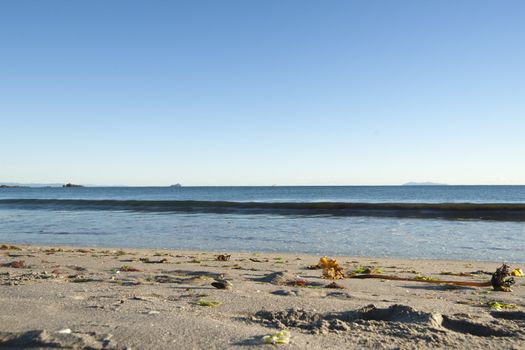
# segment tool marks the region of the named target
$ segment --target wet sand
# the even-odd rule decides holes
[[[307,268],[318,263],[320,256],[292,254],[176,251],[172,250],[53,247],[21,245],[11,246],[7,243],[0,249],[0,348],[17,348],[166,349],[209,349],[275,347],[299,349],[422,348],[525,348],[525,277],[517,277],[513,292],[498,292],[489,287],[465,287],[409,281],[346,278],[335,281],[340,288],[325,288],[333,281],[321,278],[323,270]],[[347,276],[360,267],[371,267],[382,274],[410,278],[486,282],[502,262],[480,262],[343,257],[332,257],[337,259]],[[264,345],[263,337],[287,328],[290,335],[288,344]],[[495,301],[511,309],[497,310],[489,305]],[[220,254],[232,255],[222,261],[217,259]],[[512,268],[525,267],[511,264]]]

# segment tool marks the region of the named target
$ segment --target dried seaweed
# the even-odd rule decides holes
[[[138,269],[130,266],[128,265],[123,265],[117,270],[124,272],[139,272],[142,271]]]
[[[169,260],[165,258],[158,260],[151,260],[148,258],[140,258],[139,260],[144,263],[148,263],[152,264],[159,263],[157,264],[167,263],[168,261]]]
[[[217,261],[226,261],[230,260],[231,256],[232,255],[221,254],[219,255],[217,255],[216,258]]]
[[[14,261],[4,264],[3,266],[7,267],[16,268],[24,268],[25,266],[25,261],[23,260],[16,260],[18,261]]]
[[[326,257],[324,257],[319,260],[319,264],[318,264],[323,270],[323,272],[322,277],[328,279],[341,279],[345,277],[343,270],[343,269],[338,263],[335,259],[329,259]]]
[[[500,291],[511,292],[511,286],[515,284],[515,281],[511,274],[510,266],[504,263],[500,268],[499,267],[493,275],[492,274],[491,283],[495,291]]]
[[[332,283],[325,285],[324,288],[335,289],[345,289],[345,287],[336,283],[337,282],[332,282]]]
[[[7,245],[3,244],[0,246],[0,250],[16,250],[18,251],[23,250],[21,248],[16,246],[11,245]]]
[[[409,281],[453,285],[460,286],[483,287],[492,286],[495,291],[511,291],[511,286],[515,284],[515,280],[511,275],[510,268],[507,264],[503,264],[492,276],[491,280],[486,282],[462,281],[440,280],[439,279],[420,275],[413,278],[405,278],[397,276],[393,276],[374,274],[359,274],[348,276],[351,278],[366,279],[371,278],[387,280]]]

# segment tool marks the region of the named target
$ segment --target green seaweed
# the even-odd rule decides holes
[[[434,277],[422,275],[418,275],[414,277],[414,280],[419,281],[440,281],[440,279]]]
[[[499,301],[492,300],[481,304],[489,307],[492,309],[497,311],[502,310],[512,310],[517,308],[516,304],[506,303]]]
[[[349,271],[349,274],[380,274],[383,272],[381,268],[380,267],[368,266],[358,266],[358,267],[354,269]]]
[[[262,342],[265,344],[288,344],[290,339],[290,332],[287,330],[281,330],[283,331],[273,333],[269,335],[267,335],[262,338]]]

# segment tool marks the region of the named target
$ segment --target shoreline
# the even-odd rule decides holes
[[[320,256],[289,253],[216,252],[163,249],[112,248],[47,245],[6,244],[0,252],[0,301],[6,312],[0,315],[0,344],[23,348],[36,342],[81,348],[90,346],[95,349],[192,348],[252,348],[263,344],[263,337],[286,327],[290,333],[289,344],[282,347],[295,349],[452,347],[461,348],[520,348],[525,340],[525,277],[517,277],[512,293],[496,292],[487,287],[480,288],[380,279],[340,279],[335,281],[342,289],[325,288],[333,281],[321,278],[322,270],[307,268],[318,263]],[[336,256],[346,274],[357,268],[368,266],[381,269],[381,274],[413,278],[417,276],[459,281],[485,282],[501,263],[487,262],[401,259]],[[488,304],[496,301],[503,305],[514,305],[512,310],[496,310]],[[227,280],[232,289],[218,289],[210,283]],[[217,259],[219,254],[232,256],[222,261]],[[19,268],[9,265],[24,260]],[[522,263],[512,268],[524,268]]]
[[[298,251],[294,252],[286,251],[242,250],[228,249],[230,250],[204,249],[196,249],[148,247],[139,246],[133,247],[118,245],[99,245],[79,244],[73,245],[65,243],[52,243],[46,244],[9,241],[0,241],[0,245],[4,244],[30,248],[48,248],[79,249],[113,250],[114,251],[122,250],[131,251],[144,251],[146,254],[148,251],[165,252],[178,252],[188,254],[200,254],[205,253],[219,255],[217,254],[232,253],[241,255],[260,254],[287,256],[307,256],[312,258],[316,257],[318,259],[324,256],[328,256],[337,259],[344,258],[349,259],[399,261],[417,262],[434,263],[432,262],[457,264],[464,263],[497,264],[507,263],[515,265],[525,266],[525,261],[509,260],[503,259],[487,260],[465,259],[448,259],[428,258],[389,256],[378,256],[360,255],[331,254],[327,253],[319,254],[311,252]]]

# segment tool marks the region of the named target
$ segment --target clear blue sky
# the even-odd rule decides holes
[[[525,1],[423,1],[287,1],[217,1],[104,1],[0,0],[0,182],[71,182],[88,184],[165,185],[179,182],[185,185],[356,184],[396,184],[408,181],[432,181],[459,184],[525,184]]]

